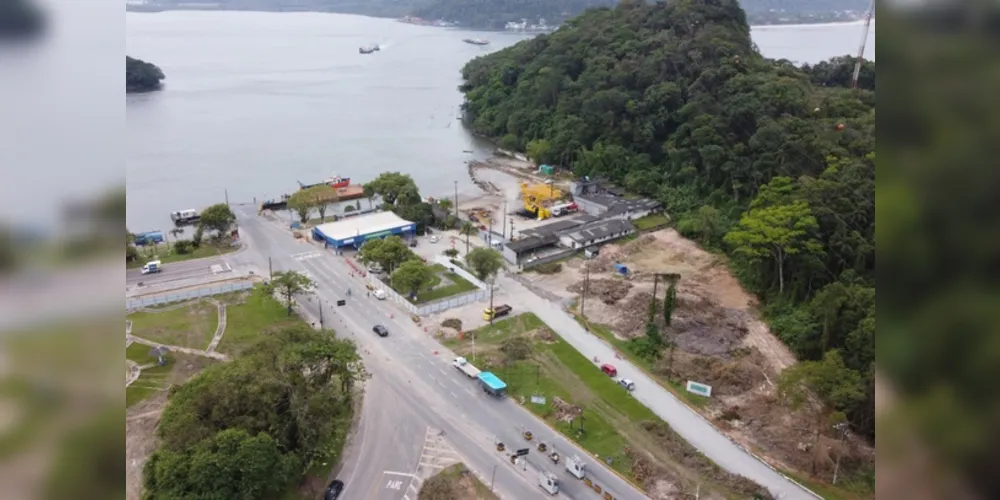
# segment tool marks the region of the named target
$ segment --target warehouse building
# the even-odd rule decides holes
[[[563,247],[574,249],[586,248],[629,235],[636,231],[635,227],[627,220],[612,218],[590,223],[559,233],[559,241]]]
[[[416,224],[401,218],[392,212],[384,211],[344,219],[319,225],[313,228],[312,235],[314,240],[323,241],[325,245],[335,248],[343,248],[348,247],[359,248],[365,241],[393,235],[404,237],[415,235]]]

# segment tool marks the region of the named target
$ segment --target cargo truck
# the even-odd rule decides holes
[[[508,315],[512,311],[512,307],[508,305],[504,304],[496,307],[492,309],[488,308],[484,309],[483,314],[483,319],[487,321],[496,318],[502,317]]]
[[[507,385],[491,372],[480,372],[477,377],[482,388],[486,393],[496,397],[505,397]]]
[[[463,373],[470,378],[476,379],[480,373],[480,370],[467,361],[467,359],[463,357],[457,357],[452,363],[454,367]]]

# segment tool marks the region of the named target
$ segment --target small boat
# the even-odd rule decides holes
[[[368,46],[364,46],[359,48],[359,53],[362,54],[370,54],[380,50],[380,47],[377,45],[370,45]]]
[[[342,177],[338,175],[335,175],[326,179],[319,183],[309,184],[308,185],[300,182],[300,189],[304,190],[313,187],[323,185],[327,185],[335,189],[348,187],[350,185],[351,177]]]
[[[463,41],[470,44],[483,46],[481,45],[487,45],[490,43],[488,40],[482,39],[464,39]]]
[[[177,211],[171,213],[170,216],[173,222],[178,226],[197,222],[200,218],[200,213],[194,209],[187,209],[183,210]]]

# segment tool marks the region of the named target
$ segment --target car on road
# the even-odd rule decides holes
[[[338,500],[345,486],[343,481],[335,479],[325,488],[323,499],[326,500]]]
[[[615,380],[618,384],[625,388],[629,391],[633,391],[635,388],[634,382],[627,378],[619,378]]]
[[[145,275],[146,274],[157,273],[162,271],[162,264],[160,260],[155,260],[146,263],[141,269],[141,274]]]
[[[605,363],[601,365],[600,369],[607,375],[611,377],[617,377],[617,370],[613,365]]]
[[[388,296],[386,291],[382,289],[375,289],[372,293],[373,296],[379,300],[385,300]]]
[[[413,248],[418,246],[418,243],[416,239],[411,239],[409,242],[409,247]]]
[[[378,335],[381,337],[387,337],[389,333],[386,327],[380,324],[373,326],[373,331]]]
[[[439,240],[440,239],[436,236],[431,236],[429,239],[431,243],[437,243]]]

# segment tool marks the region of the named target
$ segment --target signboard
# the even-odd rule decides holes
[[[532,403],[539,404],[543,405],[546,404],[546,398],[543,396],[532,395],[530,399]]]
[[[528,448],[521,448],[523,449],[518,449],[516,452],[516,456],[520,457],[521,456],[525,456],[529,454],[530,449]]]
[[[687,391],[701,396],[707,397],[711,396],[712,387],[708,385],[695,382],[691,381],[688,381],[686,387]]]
[[[346,300],[341,299],[336,301],[336,305],[338,306],[342,306],[346,305]]]

